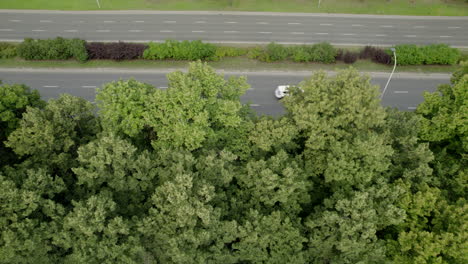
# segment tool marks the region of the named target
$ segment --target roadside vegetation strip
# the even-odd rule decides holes
[[[265,62],[294,61],[292,62],[334,63],[339,60],[349,64],[355,63],[359,59],[369,59],[376,63],[387,64],[393,64],[394,54],[387,48],[367,46],[356,51],[337,48],[326,42],[309,45],[294,45],[288,46],[272,42],[265,46],[243,47],[222,46],[209,43],[204,43],[200,40],[188,41],[167,40],[162,43],[157,42],[141,43],[128,43],[122,42],[114,43],[88,42],[78,39],[65,39],[61,37],[53,39],[26,39],[18,45],[5,43],[0,46],[0,58],[12,58],[16,56],[28,60],[64,60],[72,58],[82,62],[92,59],[111,59],[119,61],[136,59],[159,60],[164,60],[168,59],[194,61],[198,60],[207,61],[218,61],[226,57],[245,57]],[[398,65],[454,65],[464,58],[459,50],[443,43],[423,46],[409,45],[396,45],[395,48],[399,58]]]
[[[190,0],[160,0],[156,1],[140,0],[100,0],[100,9],[95,0],[72,1],[52,0],[2,0],[0,3],[0,9],[39,9],[62,10],[176,10],[187,11],[194,10],[237,11],[282,12],[330,13],[370,14],[403,15],[457,16],[468,16],[468,3],[464,0],[418,0],[414,1],[400,0],[394,0],[390,1],[384,0],[322,0],[319,5],[317,0],[297,0],[283,1],[261,0],[247,0],[225,1],[200,0],[196,1]]]
[[[105,67],[116,68],[185,68],[188,61],[203,60],[218,69],[244,69],[249,71],[264,70],[283,70],[287,71],[302,70],[332,70],[346,68],[351,64],[361,71],[379,71],[386,72],[390,70],[393,64],[393,57],[390,50],[377,47],[367,46],[363,48],[355,47],[349,47],[337,48],[327,43],[322,43],[311,45],[299,45],[287,46],[274,43],[264,46],[232,46],[216,45],[199,41],[185,41],[181,42],[169,40],[164,43],[113,43],[87,42],[77,39],[69,40],[61,38],[45,40],[34,40],[28,39],[21,43],[0,43],[0,66],[4,67],[87,68]],[[432,45],[420,47],[412,45],[396,46],[400,64],[413,65],[409,66],[399,65],[398,71],[419,72],[452,72],[458,68],[458,62],[468,61],[468,51],[462,51],[443,45]]]

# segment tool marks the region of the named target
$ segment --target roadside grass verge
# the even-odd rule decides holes
[[[268,63],[242,57],[226,58],[219,61],[211,62],[207,63],[216,69],[247,71],[307,71],[343,69],[351,66],[361,71],[384,72],[390,72],[393,66],[374,63],[369,60],[359,60],[353,64],[347,64],[340,62],[331,64],[309,63],[280,62]],[[17,58],[13,59],[6,59],[0,60],[0,67],[5,68],[101,68],[120,68],[143,69],[159,69],[184,68],[188,67],[188,61],[178,61],[168,60],[162,61],[140,60],[124,61],[118,62],[110,60],[92,60],[84,63],[80,63],[74,60],[58,61],[28,61]],[[397,66],[396,72],[436,73],[451,73],[460,67],[457,65],[448,66],[442,65],[425,65],[423,66]]]
[[[468,3],[464,0],[416,0],[412,1],[404,0],[321,0],[318,7],[318,0],[202,0],[134,0],[130,1],[126,0],[98,0],[101,6],[101,10],[182,10],[186,11],[195,10],[239,11],[284,12],[327,13],[377,14],[396,15],[419,15],[442,16],[468,16]],[[98,10],[97,0],[64,1],[62,0],[2,0],[0,3],[0,9],[40,9],[63,10]]]

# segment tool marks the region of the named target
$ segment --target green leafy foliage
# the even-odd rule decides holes
[[[18,55],[22,58],[28,60],[66,60],[72,58],[77,60],[83,62],[87,60],[87,52],[85,46],[85,41],[78,39],[66,39],[59,37],[55,39],[35,39],[27,38],[18,46],[17,51]]]
[[[453,74],[450,81],[451,81],[452,85],[453,84],[457,83],[464,75],[468,74],[468,60],[466,61],[459,62],[461,67],[453,73]]]
[[[425,101],[418,107],[417,112],[422,118],[421,122],[420,137],[424,141],[429,142],[431,150],[435,153],[435,159],[433,166],[440,182],[438,186],[447,191],[447,195],[454,199],[465,196],[468,186],[467,182],[468,176],[468,159],[466,155],[468,148],[468,99],[468,75],[464,74],[454,85],[440,85],[437,93],[424,93]]]
[[[64,213],[64,208],[59,204],[54,201],[55,196],[65,189],[64,182],[59,178],[54,178],[49,175],[43,170],[30,170],[26,172],[15,171],[6,175],[0,175],[0,185],[2,189],[0,196],[0,238],[0,263],[49,263],[58,261],[59,257],[54,249],[53,237],[59,229],[60,220]]]
[[[282,45],[271,42],[264,48],[265,56],[263,57],[264,61],[269,62],[280,61],[284,60],[289,57],[290,53],[288,48],[287,48]]]
[[[143,58],[153,60],[173,59],[176,60],[189,60],[193,61],[198,60],[209,60],[214,57],[216,52],[216,48],[213,44],[207,43],[203,43],[199,40],[191,41],[185,41],[167,40],[163,43],[155,43],[153,42],[149,43],[148,47],[143,54]]]
[[[244,48],[233,47],[225,46],[216,46],[216,48],[215,57],[218,59],[226,57],[236,57],[245,55],[248,51],[248,49]]]
[[[131,79],[126,81],[122,80],[105,84],[102,88],[97,89],[96,101],[100,109],[99,113],[102,118],[102,124],[103,128],[114,132],[114,133],[126,135],[132,137],[136,136],[142,132],[145,126],[145,122],[143,116],[150,98],[150,95],[157,90],[149,84],[141,83],[133,79]]]
[[[18,84],[8,85],[10,84],[4,84],[0,86],[0,141],[4,141],[9,134],[18,127],[18,124],[22,117],[22,114],[26,111],[27,107],[36,107],[40,108],[44,106],[45,102],[40,99],[39,91],[35,90],[32,90],[28,87],[24,85]]]
[[[312,45],[309,51],[311,61],[316,62],[327,63],[331,63],[335,62],[336,50],[330,43],[329,43],[324,42]]]
[[[314,185],[309,214],[305,223],[308,235],[308,250],[311,263],[329,262],[334,263],[382,263],[385,258],[385,245],[376,234],[389,226],[401,223],[405,212],[395,205],[402,193],[400,188],[381,175],[388,170],[393,151],[386,134],[378,131],[385,123],[385,112],[376,98],[378,93],[377,87],[370,85],[369,78],[362,77],[354,69],[338,72],[337,77],[329,78],[324,72],[319,72],[298,85],[302,90],[297,89],[288,97],[283,99],[287,112],[287,116],[299,131],[293,141],[301,142],[296,151],[303,157],[304,169]]]
[[[253,57],[265,62],[282,61],[291,58],[296,62],[311,62],[328,63],[334,63],[337,51],[331,44],[324,42],[312,45],[307,45],[286,47],[282,45],[272,42],[266,46],[263,50],[262,54],[257,54],[259,55]]]
[[[237,254],[241,261],[248,261],[254,263],[306,263],[305,251],[303,251],[304,243],[308,240],[301,234],[301,230],[292,223],[290,219],[279,212],[274,212],[270,215],[262,216],[258,212],[251,210],[245,220],[245,223],[239,227],[239,242],[232,245],[233,249],[238,250]]]
[[[100,195],[92,196],[83,201],[73,203],[73,210],[66,215],[63,220],[62,232],[57,234],[54,243],[62,248],[71,252],[64,259],[64,263],[114,263],[118,262],[125,263],[141,263],[143,255],[143,249],[136,234],[135,226],[132,222],[124,219],[115,213],[116,205],[109,196],[104,193]]]
[[[379,90],[368,78],[351,69],[341,71],[331,78],[322,71],[289,88],[289,96],[281,99],[287,114],[277,118],[256,116],[239,100],[249,86],[244,78],[225,78],[202,62],[191,63],[187,72],[175,72],[168,75],[169,87],[163,90],[131,79],[108,83],[98,90],[97,99],[100,115],[94,116],[95,108],[85,100],[65,95],[42,106],[41,101],[24,86],[7,86],[4,105],[8,126],[7,153],[18,157],[0,166],[0,263],[159,263],[176,264],[305,263],[467,263],[466,142],[466,90],[468,78],[463,69],[454,76],[453,84],[440,87],[438,93],[429,94],[415,113],[383,108],[378,100]]]
[[[9,147],[19,156],[27,159],[37,166],[43,166],[61,169],[63,172],[69,169],[75,163],[76,151],[79,146],[95,138],[96,134],[99,130],[99,125],[96,117],[93,112],[94,106],[86,100],[68,95],[63,95],[59,98],[54,100],[50,100],[44,109],[34,108],[30,108],[23,114],[23,118],[19,123],[19,127],[9,135],[5,145]]]
[[[97,194],[106,190],[110,192],[117,205],[115,210],[122,216],[129,217],[142,214],[147,210],[146,200],[152,193],[156,185],[157,176],[156,169],[153,163],[152,158],[148,152],[138,153],[138,150],[132,144],[113,135],[105,136],[82,146],[78,150],[78,156],[79,166],[72,169],[76,176],[78,185],[84,185],[86,190],[92,194]]]
[[[15,156],[11,151],[5,148],[4,142],[10,134],[12,132],[18,127],[23,114],[25,113],[28,107],[33,107],[42,108],[46,103],[40,99],[40,96],[37,90],[32,90],[28,87],[24,85],[16,84],[11,85],[5,84],[0,86],[0,167],[4,164],[11,163]]]
[[[395,48],[397,56],[397,65],[412,65],[433,64],[452,65],[457,63],[459,59],[460,55],[460,51],[445,44],[436,44],[425,46],[418,46],[411,44],[406,44],[402,45],[396,45]]]
[[[17,53],[17,46],[13,44],[4,42],[0,42],[0,59],[8,59],[16,57]]]
[[[240,138],[231,137],[232,134],[248,136],[245,124],[249,122],[243,113],[244,106],[239,102],[240,96],[247,90],[248,86],[243,78],[231,78],[227,80],[216,74],[214,70],[199,62],[190,65],[188,73],[176,72],[168,75],[169,83],[169,88],[164,91],[131,80],[106,85],[97,95],[105,128],[113,129],[135,139],[140,131],[146,133],[144,137],[145,143],[151,143],[154,148],[179,148],[193,150],[200,148],[204,143],[212,142],[213,148],[222,141],[224,147],[234,150],[244,144]],[[129,108],[129,104],[135,107]],[[241,147],[238,151],[244,151]]]

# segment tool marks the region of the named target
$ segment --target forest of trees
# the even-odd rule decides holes
[[[191,63],[188,73],[175,72],[168,75],[169,88],[164,90],[131,79],[111,82],[98,89],[95,105],[81,98],[65,95],[43,102],[38,93],[21,84],[1,84],[0,92],[0,263],[224,263],[298,263],[412,263],[468,263],[467,167],[468,133],[468,73],[461,71],[454,74],[450,84],[441,86],[437,93],[427,93],[415,113],[382,108],[377,87],[370,84],[369,78],[352,69],[341,71],[333,78],[320,71],[291,89],[291,95],[283,99],[286,114],[278,118],[256,115],[239,98],[249,87],[245,78],[225,78],[203,63]]]

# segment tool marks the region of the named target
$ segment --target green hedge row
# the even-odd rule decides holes
[[[312,45],[292,46],[285,46],[278,44],[272,42],[265,47],[264,48],[260,47],[249,51],[248,56],[253,59],[257,59],[261,61],[268,62],[280,61],[287,60],[292,60],[296,62],[310,62],[333,63],[336,59],[337,51],[331,44],[327,43],[321,43]]]
[[[16,45],[9,43],[0,43],[0,59],[6,59],[13,58],[17,56],[17,51]]]
[[[281,45],[273,42],[263,47],[258,46],[246,48],[219,46],[199,41],[184,41],[168,40],[163,43],[149,43],[148,47],[141,51],[143,59],[156,60],[172,59],[177,60],[218,60],[224,57],[232,57],[245,56],[265,62],[272,62],[290,60],[297,62],[308,62],[331,63],[341,60],[347,63],[354,63],[358,57],[362,59],[370,59],[375,62],[387,64],[393,63],[392,53],[388,50],[372,47],[366,47],[360,53],[346,52],[342,50],[338,50],[328,43],[320,43],[312,45],[288,46]],[[26,39],[20,44],[0,43],[0,58],[4,59],[18,56],[27,60],[64,60],[73,58],[84,63],[88,58],[88,52],[85,40],[75,39],[66,39],[58,37],[54,39],[38,40]],[[427,46],[405,45],[396,45],[397,63],[401,65],[419,65],[428,64],[453,65],[460,61],[462,57],[460,51],[445,44],[436,44]]]
[[[408,44],[403,45],[399,45],[395,46],[397,57],[397,65],[415,65],[432,64],[451,65],[456,64],[459,60],[461,56],[460,52],[457,48],[452,48],[445,44],[436,44],[424,46],[419,46]]]
[[[17,48],[17,52],[20,57],[29,60],[65,60],[73,58],[79,61],[83,62],[87,60],[88,56],[85,46],[85,41],[78,39],[66,39],[59,37],[55,39],[44,39],[46,40],[36,39],[36,40],[29,38],[25,39]]]
[[[175,40],[167,40],[163,43],[158,43],[150,42],[147,49],[144,51],[143,56],[144,59],[155,60],[170,59],[181,60],[209,60],[213,59],[216,53],[216,46],[212,44],[208,43],[204,43],[198,40],[194,41],[184,41],[180,42]]]

